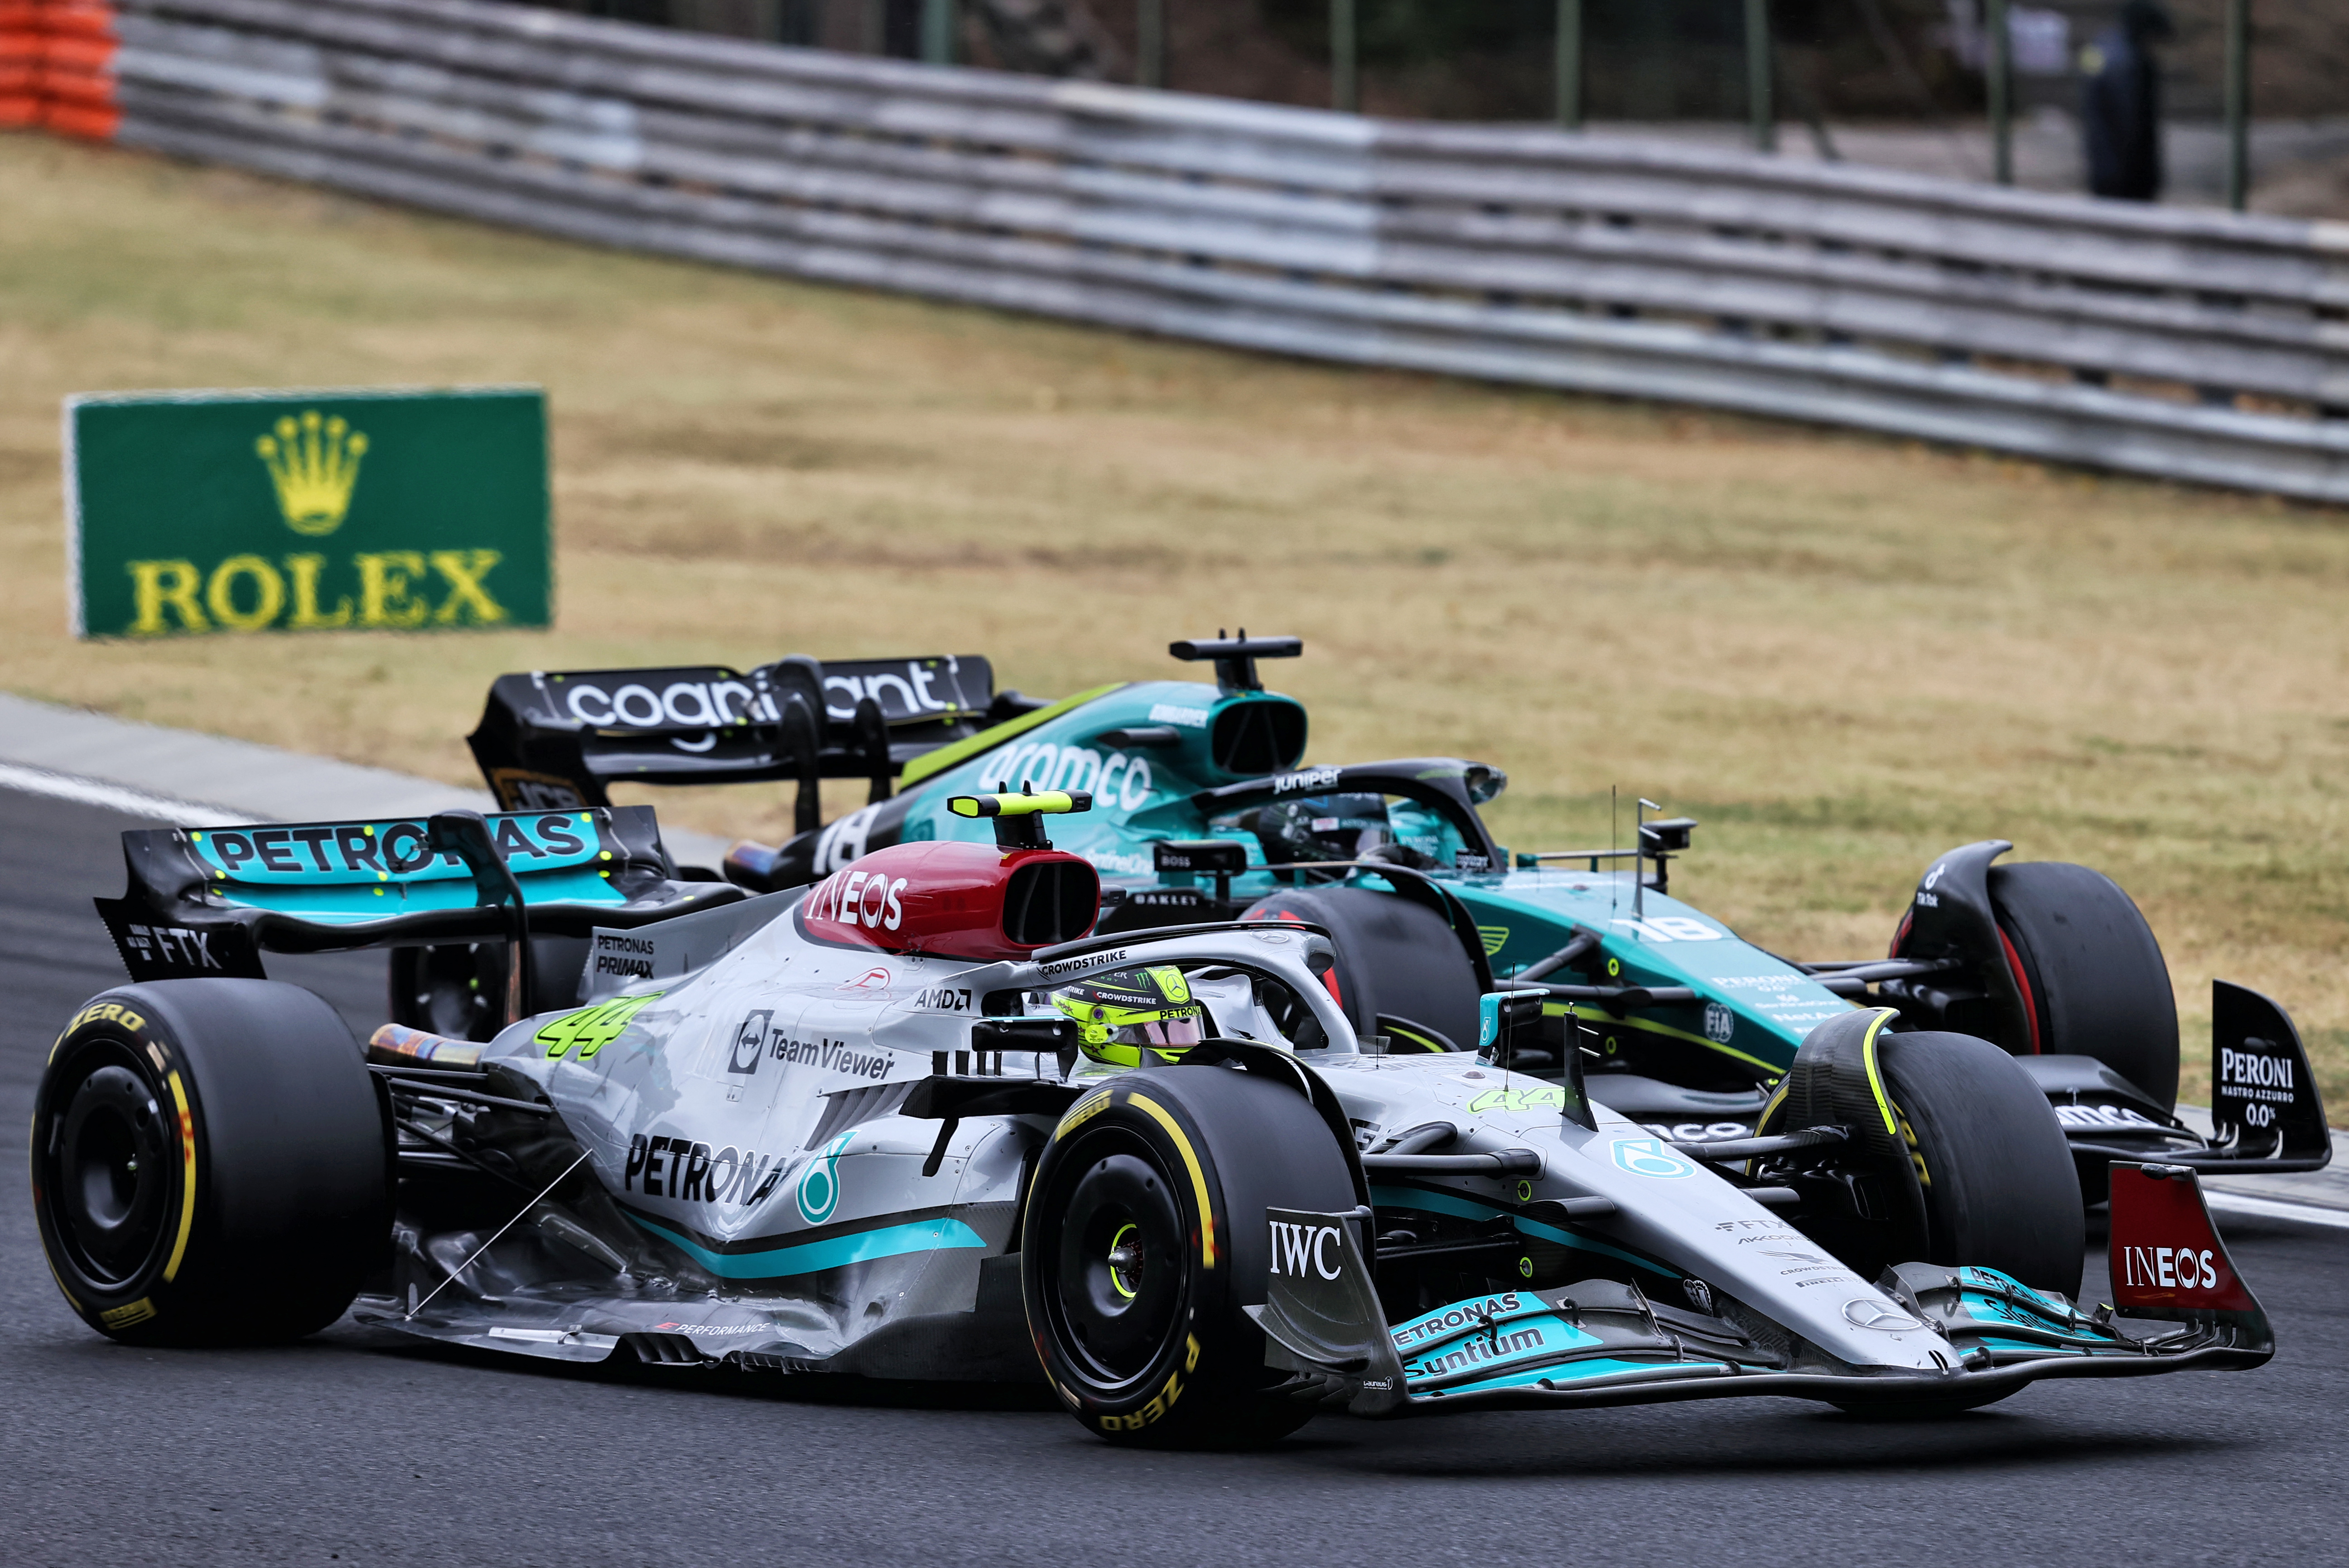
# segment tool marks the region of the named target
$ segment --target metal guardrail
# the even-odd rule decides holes
[[[594,242],[1265,351],[1789,417],[2097,467],[2334,502],[2349,501],[2349,227],[2108,203],[1527,128],[1415,123],[751,44],[472,0],[118,0],[113,70],[120,142]]]

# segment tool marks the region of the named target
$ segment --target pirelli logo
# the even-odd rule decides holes
[[[1055,1138],[1068,1135],[1106,1108],[1112,1101],[1112,1091],[1102,1088],[1076,1103],[1062,1118],[1054,1134]]]

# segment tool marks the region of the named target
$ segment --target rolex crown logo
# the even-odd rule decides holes
[[[351,431],[344,417],[325,417],[314,409],[295,417],[288,414],[277,420],[274,434],[262,434],[255,441],[255,452],[270,472],[285,522],[296,533],[316,537],[333,533],[344,520],[368,442],[365,433]]]

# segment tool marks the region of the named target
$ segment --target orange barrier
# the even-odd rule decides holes
[[[0,0],[0,128],[29,127],[39,122],[39,101],[35,87],[43,48],[39,28],[40,7],[36,0]]]
[[[93,140],[112,140],[119,124],[113,65],[118,45],[112,0],[0,0],[0,128],[42,127],[61,134]]]

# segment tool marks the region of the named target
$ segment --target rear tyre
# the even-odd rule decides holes
[[[1022,1224],[1021,1276],[1028,1321],[1049,1378],[1081,1424],[1114,1443],[1163,1448],[1242,1448],[1271,1442],[1301,1426],[1313,1411],[1273,1394],[1285,1375],[1265,1366],[1265,1334],[1242,1309],[1265,1303],[1269,1265],[1268,1206],[1330,1213],[1352,1210],[1357,1201],[1347,1163],[1318,1111],[1290,1085],[1222,1066],[1176,1066],[1129,1073],[1072,1106],[1040,1161]]]
[[[1919,1033],[1884,1035],[1878,1044],[1880,1064],[1922,1185],[1928,1231],[1923,1260],[1946,1266],[1976,1265],[1998,1270],[2033,1288],[2073,1295],[2080,1289],[2085,1263],[2085,1223],[2067,1140],[2046,1098],[2013,1059],[1986,1041],[1954,1033]]]
[[[2179,1065],[2178,1023],[2168,971],[2154,934],[2135,903],[2113,880],[2084,866],[2042,862],[1991,867],[1987,883],[2000,929],[2013,948],[2009,960],[2029,997],[2037,1054],[2088,1055],[2107,1064],[2168,1108],[2174,1108]]]
[[[1338,961],[1326,979],[1358,1034],[1391,1033],[1393,1050],[1472,1046],[1478,1037],[1479,987],[1475,971],[1450,925],[1432,909],[1408,898],[1363,888],[1306,888],[1268,895],[1245,911],[1243,919],[1290,919],[1317,924],[1330,931]],[[1381,1028],[1382,1016],[1403,1025],[1400,1029]]]
[[[101,994],[78,1013],[53,1053],[37,1091],[32,1147],[36,1223],[52,1272],[74,1310],[98,1333],[129,1344],[202,1345],[287,1342],[331,1324],[347,1308],[389,1240],[392,1147],[380,1099],[349,1030],[326,1002],[301,987],[264,981],[222,979],[128,985]]]

